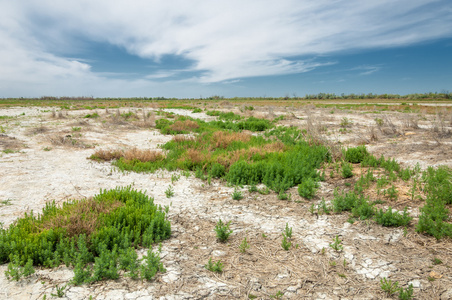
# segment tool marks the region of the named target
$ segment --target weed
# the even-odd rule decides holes
[[[283,239],[281,244],[282,248],[286,251],[288,251],[292,245],[293,244],[289,241],[288,241],[287,237],[283,232]]]
[[[313,178],[310,177],[305,179],[298,185],[298,191],[299,195],[305,198],[310,199],[314,197],[316,191],[317,185],[317,184]]]
[[[399,284],[397,281],[393,282],[389,279],[389,280],[385,277],[381,279],[380,280],[380,286],[383,291],[386,292],[388,296],[390,296],[396,293],[399,289],[398,284]]]
[[[99,118],[100,117],[98,113],[94,113],[92,114],[88,114],[83,117],[85,118]]]
[[[271,295],[270,298],[281,299],[283,299],[281,298],[285,295],[280,291],[279,290],[274,294],[276,295]]]
[[[339,239],[338,235],[335,235],[337,236],[333,239],[333,243],[329,244],[330,247],[336,251],[339,251],[343,250],[342,240]]]
[[[142,279],[151,280],[154,278],[157,272],[166,272],[166,270],[163,266],[163,264],[160,260],[160,256],[159,252],[154,252],[150,249],[149,249],[146,256],[143,257],[145,262],[145,263],[141,265],[140,269],[141,277]]]
[[[398,191],[392,183],[392,186],[390,188],[386,189],[386,195],[392,200],[397,200],[398,196]]]
[[[262,195],[268,195],[270,193],[270,189],[269,191],[268,187],[265,187],[261,189],[258,189],[258,193]]]
[[[223,265],[221,262],[221,260],[219,260],[216,262],[212,262],[212,258],[210,258],[208,262],[205,266],[206,269],[213,272],[221,273],[223,269],[224,266]]]
[[[56,289],[57,293],[55,294],[51,293],[52,298],[53,297],[57,297],[60,298],[64,297],[65,294],[64,291],[65,290],[67,286],[65,285],[60,287],[57,285],[56,284]]]
[[[346,278],[346,275],[342,273],[337,273],[339,277],[344,278]]]
[[[287,222],[285,228],[284,232],[285,236],[288,236],[286,237],[291,238],[292,236],[292,227],[289,227]]]
[[[10,254],[10,262],[7,267],[7,269],[5,272],[5,276],[8,278],[6,279],[18,281],[23,277],[26,277],[34,273],[35,271],[33,267],[33,261],[30,257],[26,263],[22,268],[20,265],[20,260],[19,255],[15,254],[17,255]]]
[[[405,289],[401,288],[399,289],[399,293],[398,298],[401,300],[409,300],[413,298],[413,285],[411,284]]]
[[[323,213],[329,215],[331,212],[331,208],[330,206],[326,204],[325,200],[322,196],[322,199],[318,207],[319,213]]]
[[[354,163],[361,163],[369,154],[365,146],[357,146],[359,147],[349,148],[345,151],[345,159],[347,162]]]
[[[50,151],[53,149],[50,147],[46,147],[42,149],[45,151]]]
[[[180,175],[176,174],[172,174],[171,177],[171,181],[173,185],[174,183],[175,182],[176,182],[180,179]]]
[[[342,165],[342,174],[343,178],[348,178],[353,177],[353,171],[352,173],[353,168],[352,164],[345,162],[343,162]]]
[[[441,259],[437,258],[434,258],[432,259],[433,265],[438,265],[443,263]]]
[[[348,119],[347,117],[343,117],[340,123],[340,126],[344,128],[346,127],[350,127],[353,123],[352,120]]]
[[[409,216],[407,212],[407,208],[406,206],[402,214],[398,213],[397,211],[393,212],[392,208],[390,206],[386,212],[385,212],[381,209],[375,213],[375,219],[377,223],[387,227],[393,227],[406,226],[413,218]]]
[[[224,224],[220,218],[215,227],[216,236],[220,242],[226,242],[230,235],[233,231],[229,228],[230,224],[230,220],[228,223]]]
[[[78,132],[81,131],[81,127],[72,127],[72,131],[74,132]]]
[[[0,201],[0,205],[6,205],[4,206],[8,205],[11,205],[11,201],[13,201],[11,199],[8,199]]]
[[[286,193],[280,192],[278,195],[278,199],[281,200],[289,200],[290,196],[291,195]]]
[[[248,248],[249,250],[250,246],[248,242],[247,243],[247,238],[245,237],[242,241],[240,245],[239,244],[239,249],[241,253],[245,253]]]
[[[238,189],[235,189],[232,195],[232,199],[235,200],[239,200],[243,199],[243,197],[242,192],[237,190]]]
[[[251,193],[258,192],[258,189],[256,185],[251,185],[248,187],[248,191]]]
[[[175,193],[174,194],[174,190],[173,186],[170,185],[165,191],[165,194],[167,198],[169,198],[173,197]]]

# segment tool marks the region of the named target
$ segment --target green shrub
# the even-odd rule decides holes
[[[352,163],[361,163],[369,154],[365,146],[363,145],[361,146],[360,146],[352,148],[348,148],[345,152],[345,160]]]
[[[313,178],[307,177],[309,178],[304,179],[301,184],[298,185],[298,191],[299,195],[305,198],[310,199],[314,197],[316,191],[317,185],[317,184]]]
[[[166,272],[166,270],[160,260],[160,256],[159,252],[154,252],[150,249],[149,249],[146,256],[143,257],[145,263],[141,265],[140,270],[141,278],[144,279],[149,280],[149,281],[153,279],[157,273],[158,272]]]
[[[7,229],[0,232],[0,263],[5,263],[11,261],[10,253],[15,253],[13,264],[21,266],[28,266],[31,262],[38,266],[53,267],[63,264],[75,266],[73,283],[77,284],[118,277],[118,256],[129,248],[141,246],[148,247],[153,243],[169,238],[171,231],[170,224],[163,209],[153,204],[153,199],[142,193],[128,187],[109,190],[104,190],[91,199],[87,199],[67,202],[58,208],[54,203],[47,203],[41,215],[26,214]],[[89,268],[90,263],[94,263],[93,269]]]
[[[375,217],[377,223],[387,227],[395,227],[406,226],[413,218],[408,215],[406,206],[402,214],[396,211],[394,213],[391,207],[390,206],[386,212],[384,212],[381,208],[380,210],[376,212]]]
[[[342,165],[342,174],[343,178],[348,178],[353,177],[353,171],[352,173],[353,168],[352,164],[345,162],[343,162]]]
[[[346,193],[342,192],[340,195],[336,189],[334,192],[334,197],[332,201],[333,208],[334,212],[339,213],[343,211],[350,211],[364,201],[364,197],[362,195],[358,195],[353,192],[350,192]]]
[[[229,237],[229,236],[233,231],[229,229],[230,222],[224,224],[220,218],[215,227],[215,231],[218,239],[220,242],[226,242]]]

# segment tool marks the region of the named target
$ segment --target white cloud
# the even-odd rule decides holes
[[[80,39],[108,43],[122,47],[132,54],[158,62],[165,55],[178,55],[194,63],[184,71],[195,71],[203,74],[192,80],[206,83],[232,80],[245,77],[274,75],[306,72],[329,63],[320,61],[315,57],[336,52],[370,48],[403,46],[444,37],[452,37],[452,10],[449,0],[376,0],[372,1],[352,0],[319,0],[315,1],[301,0],[235,0],[221,1],[193,0],[153,1],[143,0],[127,1],[123,0],[11,1],[0,1],[0,78],[1,82],[0,91],[5,91],[5,87],[31,85],[38,91],[40,86],[58,91],[56,86],[63,82],[66,87],[72,84],[82,90],[93,83],[108,87],[117,87],[118,83],[91,71],[89,61],[63,58],[59,53],[73,52],[72,57],[81,47]],[[181,72],[168,70],[162,69],[140,80],[129,81],[134,85],[140,86],[153,85],[150,81],[156,78],[168,78]],[[363,75],[370,74],[379,69],[364,70]]]

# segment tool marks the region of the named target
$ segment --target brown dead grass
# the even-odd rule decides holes
[[[152,162],[162,160],[164,159],[164,155],[160,152],[153,150],[148,149],[146,150],[141,150],[137,148],[135,148],[125,151],[123,156],[125,160],[130,161],[134,160],[138,160],[142,162]]]
[[[107,214],[124,205],[121,201],[110,202],[96,201],[93,199],[85,199],[83,200],[77,201],[68,206],[66,213],[53,216],[51,219],[44,221],[41,225],[42,229],[62,228],[66,230],[66,234],[70,237],[76,236],[81,234],[85,234],[88,236],[98,227],[99,223],[98,217],[102,214]]]
[[[196,149],[188,149],[185,154],[185,157],[195,164],[199,164],[205,161],[209,161],[211,158],[211,154],[209,153],[206,154]]]
[[[122,158],[128,161],[138,160],[142,162],[151,162],[158,161],[164,159],[164,155],[160,152],[153,150],[147,149],[143,150],[136,148],[126,150],[102,150],[102,149],[95,151],[95,153],[88,158],[99,161],[107,161],[116,160]]]
[[[108,150],[98,149],[100,150],[96,150],[94,154],[89,158],[91,159],[101,161],[109,161],[113,160],[118,159],[123,156],[124,152],[120,150]]]
[[[172,140],[173,141],[177,143],[181,143],[189,141],[193,141],[196,139],[193,137],[191,137],[183,135],[177,135],[173,137]]]
[[[84,141],[81,139],[75,138],[71,135],[70,134],[66,135],[60,135],[56,134],[54,135],[48,136],[48,140],[50,141],[52,145],[57,146],[62,146],[76,148],[81,148],[85,149],[90,148],[94,148],[94,145],[88,144]]]
[[[172,131],[179,132],[187,131],[191,131],[194,129],[200,128],[199,127],[198,123],[195,122],[190,120],[185,120],[183,121],[177,121],[169,127]]]
[[[9,137],[8,135],[4,134],[0,134],[0,150],[11,150],[16,151],[21,149],[24,148],[24,143],[14,137]]]
[[[237,132],[239,133],[231,132],[218,131],[213,134],[212,140],[212,144],[214,148],[221,148],[225,149],[226,148],[233,142],[238,141],[243,142],[245,143],[250,141],[251,137],[251,135],[247,133],[243,132]]]

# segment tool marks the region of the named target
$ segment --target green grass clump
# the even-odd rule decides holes
[[[46,205],[41,214],[35,216],[32,212],[19,219],[7,229],[2,229],[0,233],[0,263],[11,263],[20,266],[26,266],[32,262],[35,266],[56,267],[63,263],[69,266],[75,267],[74,283],[79,284],[101,280],[118,278],[118,268],[128,269],[132,272],[134,262],[124,263],[125,255],[131,260],[136,259],[130,251],[139,246],[149,247],[154,243],[169,238],[171,231],[171,227],[163,209],[153,203],[153,199],[140,192],[128,187],[102,191],[93,198],[67,202],[58,208],[54,202]],[[14,253],[14,258],[8,255]]]
[[[93,114],[88,114],[83,117],[85,118],[98,118],[100,117],[98,113],[91,113]]]
[[[227,112],[227,113],[213,110],[215,111],[207,111],[206,114],[210,116],[218,116],[220,120],[238,120],[242,119],[242,117],[232,112]]]

